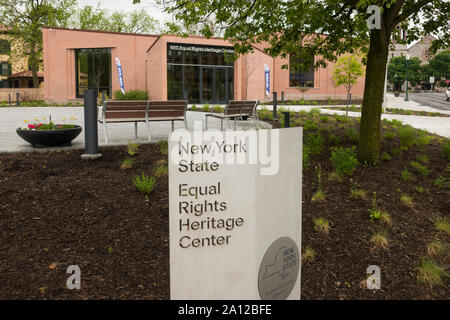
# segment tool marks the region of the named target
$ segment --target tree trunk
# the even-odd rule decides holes
[[[370,46],[368,55],[366,71],[364,96],[363,98],[358,153],[357,155],[360,162],[371,164],[376,164],[379,158],[381,136],[381,118],[384,90],[384,85],[386,69],[386,65],[388,56],[389,35],[385,29],[371,31]]]
[[[37,53],[36,52],[32,52],[30,56],[30,60],[29,60],[31,72],[32,72],[33,87],[35,88],[39,88],[39,81],[38,77],[39,63],[37,56],[36,58]]]

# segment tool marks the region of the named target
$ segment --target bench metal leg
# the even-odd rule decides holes
[[[259,128],[259,122],[260,122],[258,114],[257,113],[254,115],[254,119],[255,129],[258,130]]]
[[[106,121],[103,122],[104,129],[104,133],[105,143],[108,144],[107,130]]]
[[[138,131],[137,122],[135,122],[135,138],[137,141],[138,137]]]
[[[147,122],[147,130],[148,140],[150,143],[151,139],[151,135],[149,122]]]

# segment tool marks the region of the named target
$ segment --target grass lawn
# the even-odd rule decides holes
[[[101,148],[102,158],[93,162],[79,160],[83,150],[56,152],[0,155],[0,225],[1,235],[0,266],[0,299],[169,299],[169,274],[167,144],[154,144]],[[450,205],[449,199],[450,175],[450,146],[448,140],[404,126],[399,121],[383,121],[382,159],[375,168],[356,163],[353,156],[359,128],[358,119],[324,115],[314,110],[310,112],[291,113],[292,126],[304,126],[304,155],[303,198],[298,200],[303,202],[302,261],[302,299],[448,299],[450,295],[449,275]],[[82,271],[82,290],[66,290],[66,267],[77,263]],[[365,287],[366,271],[371,264],[381,268],[381,290],[369,290]],[[271,111],[261,111],[261,118],[272,124]],[[283,125],[280,120],[275,127]]]

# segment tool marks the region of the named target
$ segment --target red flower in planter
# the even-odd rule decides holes
[[[37,127],[33,124],[29,124],[28,127],[30,129],[34,129]]]

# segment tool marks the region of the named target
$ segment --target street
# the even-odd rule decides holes
[[[425,94],[417,93],[409,93],[408,95],[409,99],[416,102],[426,106],[441,110],[446,110],[450,111],[450,101],[447,101],[446,98],[445,93],[423,93]],[[400,95],[405,98],[405,96],[404,92]]]

